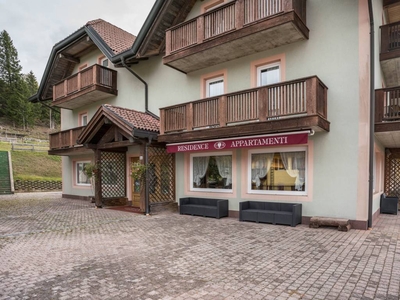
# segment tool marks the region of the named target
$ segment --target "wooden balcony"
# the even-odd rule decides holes
[[[69,154],[78,150],[81,150],[82,146],[76,143],[78,137],[85,128],[87,126],[78,127],[49,134],[49,138],[50,146],[49,144],[50,151],[49,149],[49,154],[54,154],[58,155]]]
[[[235,0],[221,6],[196,18],[174,26],[166,31],[166,54],[163,59],[163,63],[185,73],[190,72],[269,49],[307,39],[310,33],[306,25],[306,0]]]
[[[53,100],[52,105],[55,106],[68,109],[74,109],[117,94],[117,72],[108,68],[96,64],[77,73],[54,85],[53,90]]]
[[[400,86],[392,88],[380,89],[375,91],[375,135],[383,145],[387,148],[400,148]]]
[[[400,85],[400,69],[396,66],[400,65],[400,22],[395,23],[389,24],[381,26],[381,48],[380,59],[383,73],[385,78],[386,86],[391,87]]]
[[[161,126],[158,141],[172,143],[226,137],[233,137],[305,129],[312,129],[316,131],[329,131],[330,124],[327,120],[327,87],[315,76],[287,82],[240,91],[219,96],[181,104],[160,109],[160,120]]]

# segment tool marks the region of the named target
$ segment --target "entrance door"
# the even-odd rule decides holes
[[[141,203],[140,198],[140,181],[138,180],[131,179],[132,185],[132,206],[140,208]],[[138,157],[135,157],[131,158],[131,166],[133,163],[137,163],[139,162],[139,158]]]

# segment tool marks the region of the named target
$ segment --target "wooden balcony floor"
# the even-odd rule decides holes
[[[392,53],[385,55],[381,54],[381,65],[383,73],[385,78],[385,82],[387,87],[391,87],[400,86],[400,49],[398,50],[392,52]]]
[[[243,124],[210,129],[187,131],[183,131],[169,134],[159,135],[158,140],[160,142],[175,143],[201,140],[225,138],[273,133],[295,131],[306,129],[312,129],[317,132],[323,132],[321,131],[329,132],[330,128],[330,122],[318,115],[313,116],[308,115],[296,117],[279,119],[279,120],[268,121],[247,123]]]
[[[297,16],[294,12],[289,12],[252,24],[250,24],[240,29],[229,32],[204,41],[203,43],[192,46],[176,51],[170,55],[163,58],[163,63],[174,68],[186,73],[194,71],[213,65],[221,63],[284,45],[308,39],[309,30]]]

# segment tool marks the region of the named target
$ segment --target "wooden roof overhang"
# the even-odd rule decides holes
[[[102,105],[79,136],[77,142],[78,144],[82,144],[84,148],[96,150],[95,149],[106,151],[121,151],[126,152],[128,146],[139,145],[145,143],[148,139],[157,140],[157,133],[137,128],[104,106]]]
[[[135,64],[146,58],[159,55],[165,53],[165,31],[169,28],[185,21],[197,0],[157,0],[154,5],[137,37],[136,41],[131,49],[119,55],[112,59],[116,66],[122,66],[121,59],[123,58],[127,64]]]
[[[61,81],[65,78],[71,75],[76,65],[80,63],[80,58],[84,55],[96,49],[96,46],[83,29],[81,29],[81,36],[55,53],[53,59],[49,59],[49,70],[44,82],[43,89],[41,96],[41,100],[51,100],[53,96],[53,87],[56,83]]]

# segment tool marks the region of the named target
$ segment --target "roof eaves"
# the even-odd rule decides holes
[[[115,55],[112,50],[108,45],[101,37],[93,27],[89,25],[85,26],[85,28],[88,35],[95,44],[106,57],[110,60],[112,60],[112,57],[115,56]]]
[[[70,44],[74,42],[78,39],[87,34],[85,27],[82,27],[66,38],[59,42],[54,45],[48,59],[43,76],[42,77],[37,93],[29,98],[28,100],[35,103],[36,102],[45,101],[42,99],[43,88],[44,90],[45,83],[47,80],[51,70],[57,54],[58,53]]]
[[[156,0],[151,10],[139,32],[131,48],[119,54],[114,56],[111,60],[113,64],[117,64],[122,62],[123,60],[131,58],[136,56],[137,52],[154,22],[164,4],[167,0]]]

